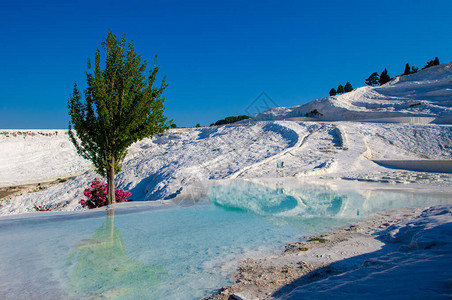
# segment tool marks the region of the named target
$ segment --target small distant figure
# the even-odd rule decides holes
[[[285,177],[284,170],[284,162],[277,162],[276,170],[278,175],[282,177]]]
[[[360,212],[359,214],[359,209],[357,209],[357,216],[359,216]]]

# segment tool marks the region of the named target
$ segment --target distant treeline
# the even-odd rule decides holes
[[[237,116],[231,116],[227,117],[224,119],[219,120],[214,123],[213,123],[209,126],[217,126],[234,123],[242,120],[249,119],[250,117],[246,115],[241,115]]]
[[[394,79],[390,77],[386,68],[379,74],[378,72],[373,72],[365,81],[365,85],[373,86],[382,85]],[[351,85],[348,81],[345,86],[339,85],[337,89],[332,88],[329,93],[330,97],[335,95],[349,92],[353,90]],[[404,71],[400,76],[402,76],[416,73],[419,69],[413,66],[410,67],[409,63],[406,63]],[[438,57],[435,57],[435,59],[428,61],[422,70],[440,64]]]
[[[330,96],[333,96],[337,94],[341,94],[349,92],[353,90],[353,88],[351,84],[347,80],[347,82],[344,87],[340,83],[337,89],[332,88],[329,93]]]
[[[388,82],[393,79],[389,75],[386,68],[385,68],[383,72],[378,77],[378,72],[375,72],[370,75],[365,81],[366,85],[373,86],[378,85],[382,85]],[[406,63],[404,71],[400,76],[402,76],[416,73],[419,69],[418,67],[412,66],[410,67],[409,63]],[[424,67],[423,66],[422,70],[440,64],[438,57],[435,57],[435,59],[428,61]]]

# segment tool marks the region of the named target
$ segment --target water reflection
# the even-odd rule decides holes
[[[382,189],[368,187],[348,189],[335,186],[301,183],[297,181],[280,181],[276,182],[260,180],[232,180],[234,181],[218,182],[209,187],[208,195],[213,204],[228,210],[236,210],[250,212],[261,216],[282,217],[297,217],[310,218],[323,217],[356,218],[368,215],[375,212],[389,209],[420,206],[450,203],[450,195],[430,193],[420,190],[410,191],[399,189]]]
[[[160,280],[164,270],[161,266],[145,265],[127,255],[126,246],[119,230],[114,227],[114,207],[107,210],[107,215],[106,222],[96,230],[91,238],[82,240],[73,251],[68,261],[69,273],[69,290],[74,297],[93,298],[127,299],[147,298],[157,296]]]

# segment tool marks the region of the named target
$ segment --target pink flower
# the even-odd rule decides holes
[[[91,188],[85,189],[83,193],[87,200],[82,200],[78,202],[84,207],[95,208],[106,205],[107,196],[107,184],[96,179],[90,184]],[[116,202],[127,202],[127,198],[132,195],[130,192],[115,188],[115,194]]]

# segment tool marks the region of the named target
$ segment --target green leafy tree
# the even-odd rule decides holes
[[[73,94],[68,102],[69,112],[71,119],[69,126],[69,135],[72,142],[81,156],[91,161],[100,175],[107,178],[107,205],[115,202],[114,174],[120,171],[123,160],[127,153],[127,148],[133,143],[143,138],[162,132],[168,128],[164,114],[164,104],[165,98],[161,95],[167,86],[164,78],[159,86],[154,86],[159,66],[151,68],[147,77],[145,75],[147,61],[141,62],[141,55],[137,55],[134,50],[134,45],[131,41],[126,48],[125,35],[120,40],[110,31],[102,45],[106,55],[104,69],[101,68],[101,58],[100,49],[96,50],[94,70],[86,73],[87,85],[85,92],[85,101],[82,101],[77,85],[74,85]],[[88,59],[88,69],[92,68]],[[72,125],[75,130],[75,135],[72,129]]]
[[[386,67],[383,72],[380,75],[379,81],[380,85],[382,85],[390,81],[391,79],[388,73]]]
[[[337,94],[341,94],[345,92],[344,87],[340,84],[337,89]]]
[[[329,91],[329,95],[331,96],[335,96],[337,93],[335,89],[333,88]]]
[[[196,125],[197,128],[202,126],[198,123]]]
[[[378,72],[374,72],[366,79],[365,80],[365,84],[370,86],[374,86],[379,84],[379,76]]]
[[[344,90],[346,93],[349,92],[353,91],[353,88],[351,84],[349,83],[351,82],[347,82],[344,88]]]

